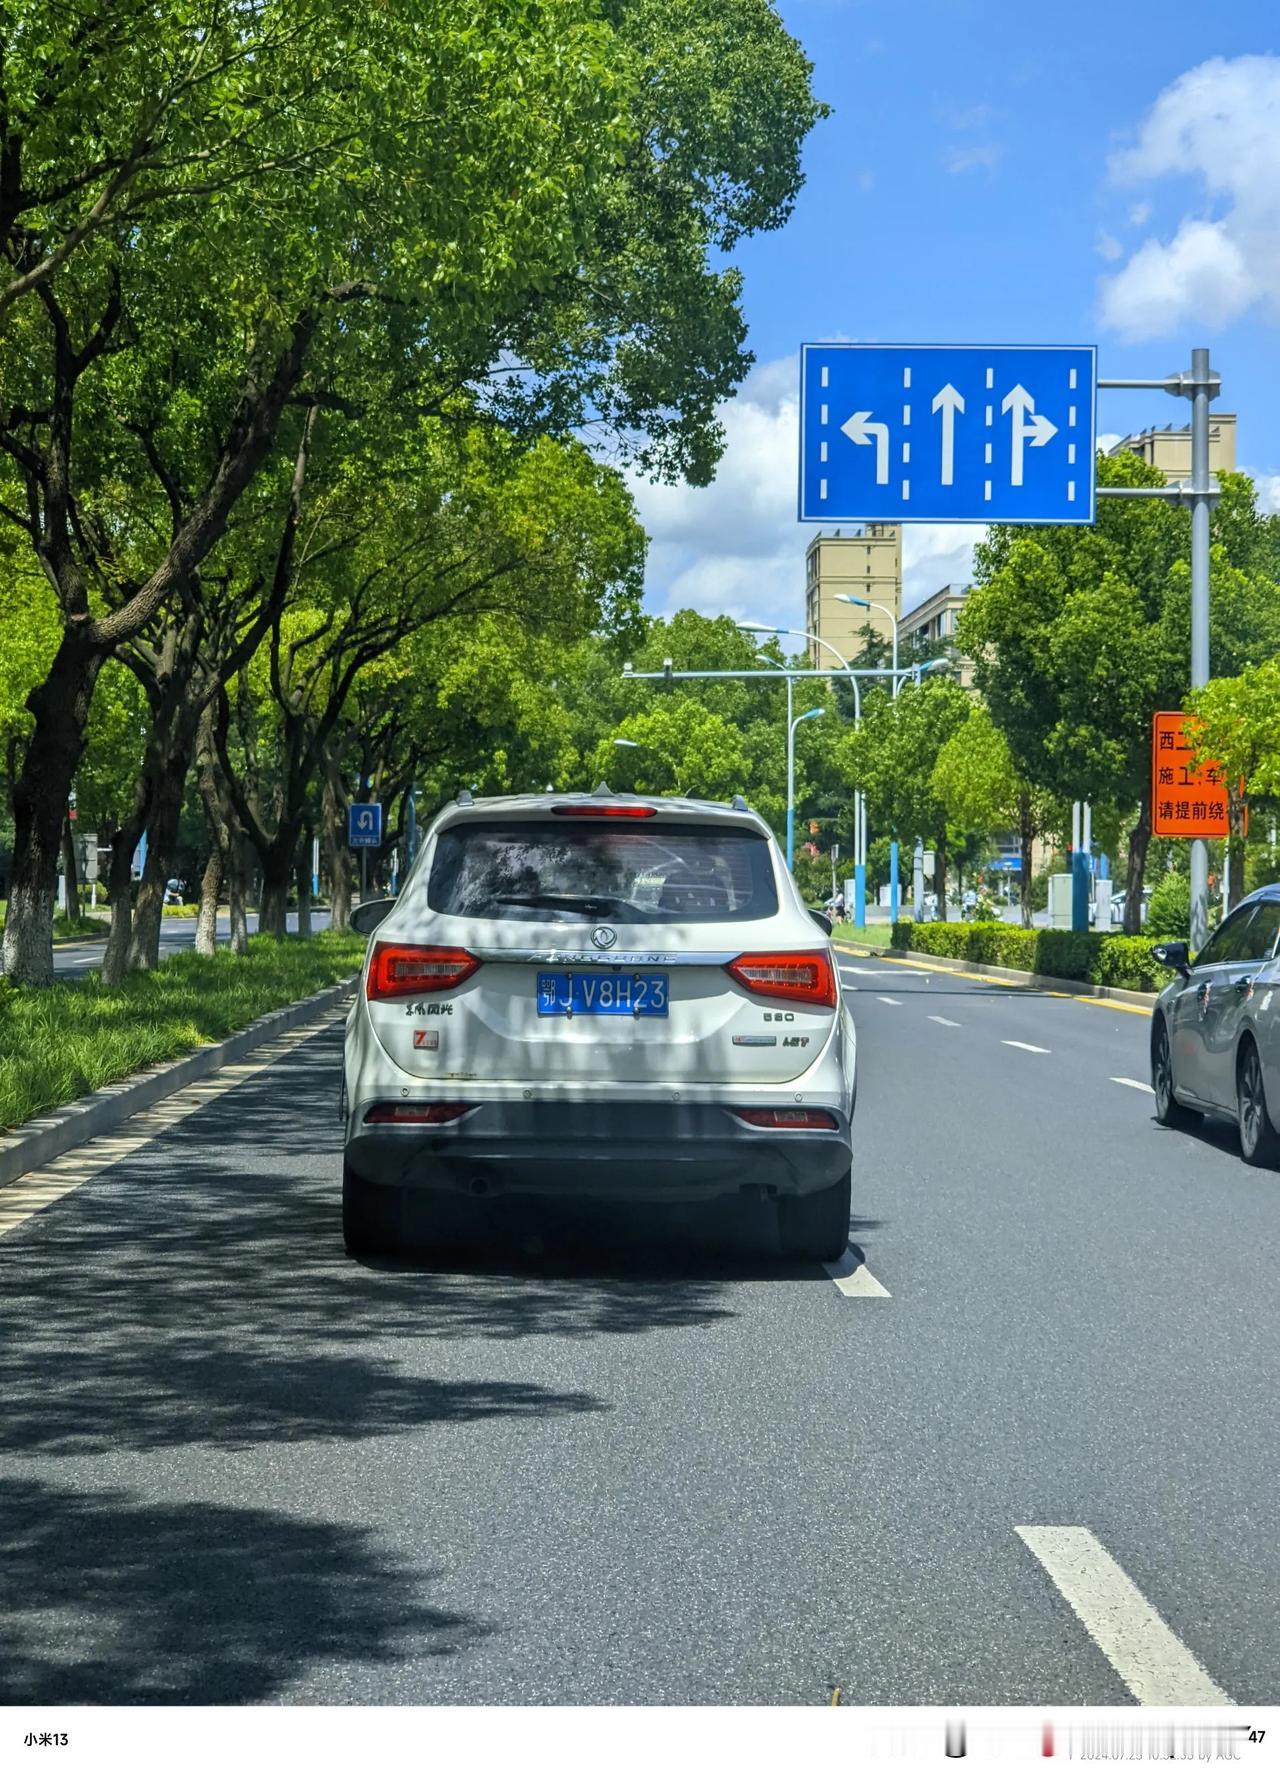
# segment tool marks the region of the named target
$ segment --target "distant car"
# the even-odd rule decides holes
[[[1280,965],[1275,956],[1280,926],[1280,884],[1257,890],[1236,907],[1191,962],[1185,942],[1159,944],[1151,950],[1158,961],[1175,969],[1177,976],[1159,995],[1151,1026],[1151,1069],[1157,1121],[1165,1127],[1194,1128],[1205,1114],[1225,1115],[1237,1121],[1242,1157],[1252,1165],[1280,1163],[1280,1135],[1273,1117],[1280,1116]]]
[[[790,1255],[835,1260],[848,1244],[856,1041],[824,915],[808,912],[768,825],[744,804],[621,796],[598,793],[454,801],[435,818],[397,900],[358,906],[352,925],[371,936],[361,986],[347,1024],[344,1071],[348,1105],[343,1185],[344,1242],[353,1254],[397,1251],[430,1224],[434,1204],[460,1198],[500,1211],[506,1198],[587,1197],[623,1207],[631,1200],[706,1201],[733,1231],[743,1199],[775,1203],[783,1245]]]

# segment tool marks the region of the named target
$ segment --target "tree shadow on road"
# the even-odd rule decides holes
[[[736,1316],[730,1292],[746,1278],[814,1278],[817,1268],[741,1262],[676,1245],[597,1250],[579,1245],[511,1257],[495,1243],[470,1274],[363,1265],[345,1257],[340,1236],[340,1140],[334,1087],[341,1033],[335,1029],[300,1047],[272,1070],[216,1100],[8,1235],[0,1251],[0,1448],[14,1455],[75,1454],[198,1443],[228,1448],[284,1441],[352,1441],[429,1425],[499,1418],[541,1418],[607,1410],[592,1394],[549,1388],[535,1378],[552,1367],[539,1343],[557,1339],[623,1338],[656,1329],[700,1329]],[[476,1347],[525,1340],[500,1369],[475,1368]],[[468,1340],[466,1377],[452,1376],[447,1345]],[[431,1374],[421,1373],[422,1348],[434,1343]]]
[[[142,1504],[119,1492],[67,1492],[42,1482],[13,1477],[0,1480],[0,1704],[233,1704],[271,1700],[302,1675],[330,1661],[344,1667],[450,1656],[491,1633],[484,1623],[428,1605],[421,1596],[435,1575],[401,1567],[352,1527],[263,1511],[202,1504]]]

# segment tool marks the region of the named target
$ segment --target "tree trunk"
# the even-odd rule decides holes
[[[1033,927],[1032,898],[1032,856],[1035,837],[1032,803],[1029,793],[1023,792],[1019,794],[1018,807],[1020,846],[1020,869],[1019,874],[1021,917],[1021,926],[1026,929]]]
[[[268,849],[259,851],[259,861],[262,873],[262,886],[259,904],[258,934],[269,934],[281,940],[287,936],[288,895],[293,875],[293,865],[300,825],[290,824],[282,819]]]
[[[1150,836],[1150,813],[1149,796],[1144,793],[1137,822],[1130,832],[1123,933],[1136,936],[1141,927],[1142,891],[1145,879],[1145,865]]]
[[[935,864],[934,889],[938,904],[938,916],[940,921],[947,922],[946,878],[947,856],[945,831],[940,831],[935,844]]]
[[[223,871],[223,855],[217,837],[210,831],[210,852],[202,878],[200,900],[195,939],[195,952],[202,957],[214,957],[216,950],[216,928],[217,906]]]
[[[297,935],[309,937],[312,933],[311,911],[312,901],[311,859],[312,855],[312,832],[309,825],[303,835],[297,858],[296,869],[297,901]]]
[[[74,635],[65,633],[44,682],[26,698],[35,723],[12,794],[15,834],[9,895],[0,966],[13,984],[44,985],[53,982],[52,925],[59,855],[72,780],[83,753],[85,726],[93,690],[106,653],[87,651]]]
[[[246,901],[247,878],[243,840],[237,832],[228,864],[228,890],[231,952],[239,957],[248,954],[248,935]]]
[[[82,918],[79,895],[79,869],[70,815],[65,818],[63,837],[63,874],[65,886],[65,909],[69,923],[77,927],[81,924]]]
[[[345,804],[341,788],[332,774],[326,776],[322,794],[323,851],[327,859],[330,888],[330,928],[343,929],[349,925],[352,907],[352,874],[350,853],[346,846]]]
[[[128,959],[129,970],[154,970],[159,960],[159,946],[166,882],[176,848],[190,755],[184,739],[174,741],[164,764],[152,782],[146,824],[149,850],[134,912]]]
[[[120,985],[125,975],[132,929],[132,860],[142,833],[142,816],[136,811],[113,833],[108,885],[110,920],[107,944],[101,971],[103,983],[110,986]]]

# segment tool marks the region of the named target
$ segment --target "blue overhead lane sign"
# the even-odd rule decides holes
[[[803,345],[801,352],[800,521],[1090,523],[1094,520],[1096,349],[1090,346],[888,346],[836,343]]]

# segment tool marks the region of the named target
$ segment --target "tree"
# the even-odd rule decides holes
[[[1019,775],[1005,737],[993,721],[985,705],[976,702],[960,726],[939,750],[932,774],[932,790],[946,810],[949,822],[988,838],[996,830],[1015,830],[1020,842],[1020,901],[1023,927],[1032,927],[1032,852],[1035,839],[1049,826],[1055,814],[1054,803],[1044,791]]]
[[[904,685],[896,700],[885,690],[877,690],[865,700],[861,728],[845,732],[838,748],[846,782],[861,787],[867,798],[869,821],[906,839],[919,836],[932,843],[935,851],[935,884],[941,917],[945,918],[948,847],[948,811],[934,787],[934,772],[941,750],[965,722],[971,709],[970,697],[950,678],[937,675]]]
[[[1137,931],[1150,825],[1149,750],[1152,712],[1180,706],[1189,686],[1189,522],[1185,513],[1160,499],[1102,500],[1095,527],[995,528],[976,556],[977,582],[958,623],[958,643],[975,662],[975,678],[1021,777],[1064,801],[1084,799],[1136,813],[1129,834],[1125,929]],[[1266,573],[1267,537],[1247,479],[1226,473],[1212,551],[1211,649],[1213,661],[1233,671],[1280,648],[1280,591]],[[1161,475],[1130,453],[1099,460],[1099,482],[1130,487],[1155,486]]]
[[[1217,761],[1219,778],[1228,790],[1230,885],[1233,904],[1244,892],[1244,797],[1280,797],[1280,657],[1274,657],[1234,677],[1217,677],[1190,695],[1185,705],[1191,717],[1187,728],[1197,762]]]
[[[371,8],[334,0],[268,0],[248,10],[189,0],[115,6],[28,0],[0,28],[0,249],[8,263],[0,310],[8,374],[0,440],[12,472],[0,494],[7,517],[23,528],[58,600],[64,630],[47,675],[27,698],[34,722],[15,785],[15,881],[4,955],[11,976],[45,979],[57,825],[103,661],[185,599],[203,562],[262,475],[287,483],[294,447],[275,448],[293,402],[349,403],[346,386],[372,358],[393,367],[400,408],[436,414],[462,394],[523,434],[585,426],[642,439],[633,456],[657,473],[708,478],[722,443],[715,408],[747,367],[736,272],[710,263],[744,233],[781,222],[799,184],[799,144],[816,115],[807,64],[764,0],[672,8],[663,0],[634,0],[601,13],[589,0],[531,11],[524,0],[498,0],[480,11],[443,0]],[[172,525],[156,536],[156,501],[172,510]]]

